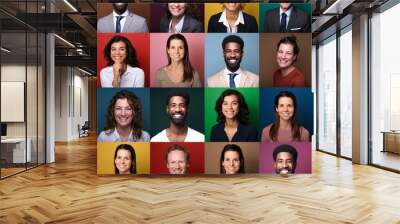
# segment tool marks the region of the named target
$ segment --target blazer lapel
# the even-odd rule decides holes
[[[134,21],[133,18],[133,15],[130,11],[126,19],[122,32],[128,32],[126,31],[130,30],[130,25],[131,27]]]
[[[293,28],[297,28],[293,26],[295,26],[295,24],[294,24],[297,19],[297,12],[295,7],[293,6],[292,6],[293,8],[292,13],[291,11],[289,22],[287,28],[288,32],[289,31]]]
[[[248,78],[248,77],[247,73],[243,70],[242,71],[241,78],[239,84],[240,87],[244,87]]]
[[[184,20],[181,32],[189,32],[190,24],[189,25],[190,21],[190,19],[187,15],[186,17],[185,15]]]
[[[225,77],[224,70],[222,70],[219,74],[219,83],[223,84],[221,85],[222,86],[220,87],[225,86],[229,87],[229,83],[227,83],[227,81]]]

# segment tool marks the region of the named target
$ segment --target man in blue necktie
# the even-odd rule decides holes
[[[97,25],[97,32],[107,32],[111,33],[113,32],[117,33],[136,32],[148,32],[148,28],[147,23],[145,18],[140,16],[133,13],[128,10],[128,3],[112,3],[113,7],[113,12],[106,16],[99,19]]]
[[[264,28],[263,32],[276,32],[280,33],[293,32],[311,32],[311,17],[308,13],[301,9],[295,6],[298,4],[289,3],[280,3],[279,7],[268,10],[265,15],[264,20]]]
[[[240,66],[244,51],[244,42],[240,36],[234,35],[229,35],[224,38],[222,42],[222,47],[226,68],[220,71],[208,78],[208,87],[228,87],[232,88],[239,87],[258,87],[258,75],[252,73],[241,68]]]

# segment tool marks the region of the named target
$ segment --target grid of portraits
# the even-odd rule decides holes
[[[311,137],[314,133],[313,114],[313,95],[311,88],[311,5],[302,3],[97,3],[97,48],[97,174],[169,174],[173,175],[204,174],[245,174],[250,173],[273,174],[286,174],[311,173]]]

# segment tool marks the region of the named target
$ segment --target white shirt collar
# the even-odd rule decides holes
[[[232,72],[225,67],[224,72],[227,83],[229,84],[230,78],[230,76],[229,75],[233,73],[237,74],[234,79],[235,85],[236,87],[240,87],[240,81],[242,72],[243,72],[241,68],[240,68],[234,72]],[[228,86],[229,88],[229,85]]]
[[[175,25],[175,29],[176,33],[181,33],[182,31],[184,21],[185,17],[185,15],[184,15],[179,22]],[[169,32],[172,32],[172,28],[171,27],[172,23],[172,19],[171,18],[169,25]]]
[[[290,6],[292,7],[288,8],[290,9],[285,12],[285,13],[287,16],[287,24],[290,17],[291,13],[293,9],[293,5]],[[281,16],[284,11],[280,8],[279,7],[280,11],[280,18]]]
[[[230,27],[226,17],[226,11],[224,8],[224,10],[221,14],[220,18],[218,22],[222,22],[227,28],[228,33],[237,33],[237,28],[239,24],[239,23],[244,24],[244,20],[242,10],[239,11],[239,14],[237,19],[234,24],[234,27]]]
[[[113,18],[114,30],[116,30],[116,26],[117,16],[123,16],[120,21],[121,27],[121,31],[122,33],[125,23],[126,19],[129,15],[129,11],[127,10],[122,14],[121,15],[117,14],[114,10],[113,13]]]
[[[112,133],[109,133],[113,136],[111,137],[117,141],[121,141],[121,137],[120,137],[118,132],[116,128],[115,127]],[[127,141],[134,141],[134,139],[133,134],[132,129],[128,137]]]
[[[129,11],[127,10],[122,14],[120,15],[118,14],[114,11],[113,10],[113,14],[114,19],[116,16],[124,16],[125,19],[128,15],[129,13]]]

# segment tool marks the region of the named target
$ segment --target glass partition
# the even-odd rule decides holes
[[[336,34],[320,44],[317,51],[318,57],[317,61],[318,63],[318,124],[318,149],[324,151],[331,153],[336,154],[336,98],[337,94],[336,85],[336,79],[337,75],[336,68]]]
[[[372,164],[377,165],[396,170],[400,170],[400,102],[399,98],[400,92],[400,69],[398,65],[399,62],[397,54],[400,50],[398,23],[400,19],[400,4],[399,4],[381,13],[373,15],[371,19],[371,94],[370,102],[371,106],[370,116],[371,124],[370,129],[372,146],[371,153],[371,160]]]

